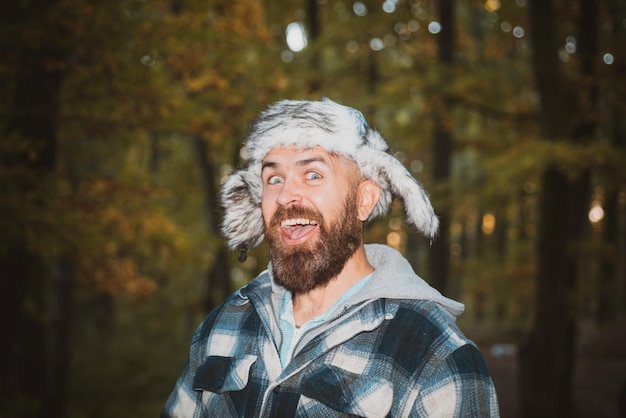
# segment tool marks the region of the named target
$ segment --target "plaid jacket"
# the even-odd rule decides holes
[[[479,349],[459,331],[453,317],[437,303],[429,300],[370,298],[346,307],[311,338],[301,340],[296,347],[291,361],[283,370],[279,358],[280,332],[275,318],[271,277],[266,271],[208,315],[194,335],[190,355],[181,375],[162,412],[161,417],[344,417],[351,416],[374,417],[499,417],[495,390]]]

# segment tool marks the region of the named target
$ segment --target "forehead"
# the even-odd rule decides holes
[[[276,166],[293,164],[298,165],[305,165],[318,162],[327,165],[332,168],[343,169],[351,172],[358,167],[355,162],[349,158],[332,153],[320,146],[303,148],[293,145],[288,146],[274,148],[267,153],[264,158],[262,164],[263,168]]]
[[[263,163],[274,162],[288,163],[310,158],[313,157],[318,159],[331,161],[335,156],[321,147],[305,148],[299,148],[294,145],[290,145],[292,146],[277,147],[270,150],[263,159]]]

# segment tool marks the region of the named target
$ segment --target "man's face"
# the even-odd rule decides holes
[[[276,148],[267,154],[263,162],[262,177],[263,182],[262,209],[265,222],[265,234],[276,282],[294,293],[306,292],[326,284],[341,272],[345,263],[354,253],[361,243],[362,235],[362,224],[358,216],[357,205],[358,169],[354,163],[344,158],[335,156],[318,147],[304,150],[293,147]]]

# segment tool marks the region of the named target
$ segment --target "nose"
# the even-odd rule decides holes
[[[276,199],[277,204],[281,205],[286,207],[295,204],[300,203],[302,199],[301,191],[297,182],[293,180],[285,179],[279,192]]]

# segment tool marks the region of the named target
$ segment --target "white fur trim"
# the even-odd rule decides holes
[[[221,200],[225,208],[224,218],[222,224],[222,233],[228,240],[228,244],[231,249],[241,247],[252,248],[257,246],[264,240],[264,232],[260,193],[262,188],[260,164],[251,164],[247,169],[239,170],[231,174],[222,187]]]

